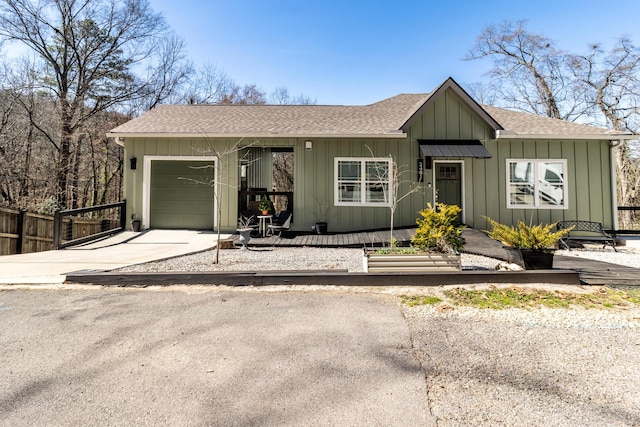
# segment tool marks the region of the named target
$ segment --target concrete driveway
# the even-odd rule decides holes
[[[88,287],[84,289],[0,290],[0,393],[0,426],[152,425],[199,426],[435,426],[427,407],[425,375],[411,348],[410,333],[402,313],[390,297],[332,292],[263,292],[206,287],[145,289]]]
[[[180,230],[151,230],[140,233],[124,232],[100,241],[56,251],[48,251],[28,254],[0,256],[0,284],[60,284],[64,282],[66,273],[82,270],[109,270],[125,266],[178,256],[210,249],[215,247],[217,234],[210,231]],[[228,234],[220,238],[229,238]]]

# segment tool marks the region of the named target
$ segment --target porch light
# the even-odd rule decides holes
[[[310,151],[312,150],[312,146],[313,144],[311,140],[306,140],[305,143],[305,147],[306,151]]]
[[[135,157],[131,157],[130,160],[130,169],[132,170],[136,170],[137,166],[137,158]]]

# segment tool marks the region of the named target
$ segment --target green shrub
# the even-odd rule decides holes
[[[527,225],[522,221],[518,221],[517,226],[510,226],[499,223],[485,216],[485,218],[493,228],[489,231],[485,230],[488,236],[505,244],[514,248],[523,249],[544,250],[550,248],[555,247],[560,239],[569,233],[574,228],[572,227],[554,232],[552,231],[556,223],[549,224]]]
[[[458,224],[458,213],[462,210],[457,206],[437,203],[435,210],[429,203],[426,209],[419,212],[422,218],[418,218],[416,222],[418,226],[416,232],[411,241],[412,245],[417,248],[424,251],[434,251],[442,253],[457,253],[464,247],[465,241],[462,235],[463,225]]]

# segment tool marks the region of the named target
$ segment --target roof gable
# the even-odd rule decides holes
[[[501,130],[504,128],[485,110],[450,76],[446,81],[441,84],[435,91],[431,92],[421,105],[410,115],[400,128],[405,131],[432,105],[444,95],[448,88],[453,91],[479,116],[494,130]]]

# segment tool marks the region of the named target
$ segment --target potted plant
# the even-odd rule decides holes
[[[253,230],[251,223],[253,219],[253,216],[247,217],[241,216],[238,221],[238,227],[236,230],[240,236],[239,240],[242,245],[241,250],[246,250],[248,249],[247,245],[250,240],[251,236],[250,235]]]
[[[434,209],[430,203],[425,210],[420,211],[421,218],[416,221],[418,227],[411,241],[411,247],[397,247],[394,241],[390,241],[390,247],[376,250],[365,250],[364,259],[364,268],[366,272],[373,271],[395,272],[402,271],[457,271],[461,270],[460,250],[464,247],[465,241],[462,235],[463,225],[458,224],[457,220],[460,210],[459,206],[438,203]]]
[[[331,206],[329,203],[316,199],[314,213],[318,219],[312,228],[318,234],[326,234],[328,231],[328,218],[331,210]]]
[[[132,231],[137,232],[139,232],[141,229],[141,221],[138,219],[137,218],[136,214],[132,214],[131,217],[132,222],[131,220]]]
[[[548,224],[528,225],[522,221],[518,221],[517,226],[509,226],[498,222],[487,217],[485,218],[493,228],[489,231],[485,230],[488,236],[519,252],[520,260],[509,260],[519,264],[527,270],[542,269],[552,269],[554,253],[560,239],[569,233],[573,227],[556,231],[553,231],[557,223]]]
[[[268,215],[272,205],[271,206],[271,201],[265,196],[263,196],[260,201],[258,209],[259,208],[261,211],[263,216],[264,216]]]

